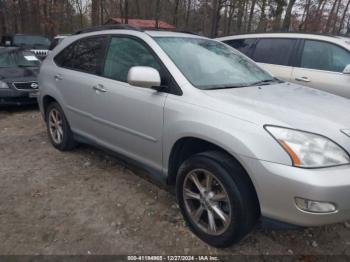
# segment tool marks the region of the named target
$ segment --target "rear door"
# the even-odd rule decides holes
[[[59,91],[62,98],[65,111],[73,131],[82,135],[89,137],[94,133],[94,122],[92,119],[92,105],[94,96],[94,92],[93,88],[98,81],[102,68],[102,63],[106,49],[106,46],[108,38],[107,36],[96,36],[81,39],[68,46],[53,59],[58,67],[52,76],[57,90]]]
[[[295,53],[298,40],[290,38],[263,38],[258,40],[255,47],[254,51],[251,57],[254,61],[258,63],[266,70],[276,77],[286,81],[290,81],[292,75],[293,67],[293,58]]]
[[[350,98],[350,74],[344,74],[343,71],[346,66],[350,64],[350,52],[342,47],[328,42],[313,40],[305,40],[302,49],[300,62],[297,67],[294,68],[293,73],[292,81],[296,83],[319,89],[338,95]]]

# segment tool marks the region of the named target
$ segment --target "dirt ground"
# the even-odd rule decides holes
[[[279,254],[343,254],[350,255],[350,222],[323,227],[292,230],[274,230],[259,226],[239,244],[226,249],[217,249],[210,247],[195,237],[185,226],[172,194],[146,179],[143,173],[132,168],[99,150],[83,145],[68,153],[63,153],[56,150],[49,143],[44,125],[38,110],[35,108],[0,109],[0,254],[149,254],[157,255],[166,254],[252,254],[256,255]]]

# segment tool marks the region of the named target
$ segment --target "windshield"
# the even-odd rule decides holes
[[[207,39],[195,38],[173,37],[155,37],[156,41],[172,60],[192,85],[201,89],[214,89],[240,87],[249,86],[278,81],[269,74],[261,69],[254,63],[232,48],[225,45],[219,42]]]
[[[41,47],[48,48],[51,42],[50,41],[48,38],[41,36],[36,36],[20,35],[16,35],[14,38],[13,43],[14,45],[19,46],[23,45],[26,46]]]
[[[35,56],[33,53],[26,51],[16,50],[12,50],[12,51],[0,53],[0,68],[21,67],[36,67],[40,66],[40,61]]]

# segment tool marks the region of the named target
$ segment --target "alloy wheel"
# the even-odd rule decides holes
[[[206,233],[212,235],[220,235],[226,231],[231,222],[231,204],[227,193],[222,183],[210,171],[203,169],[195,169],[188,173],[185,178],[183,185],[183,197],[187,213],[188,213],[191,219],[196,225],[199,228]]]
[[[50,135],[55,144],[61,144],[63,141],[63,135],[64,137],[63,128],[63,123],[62,118],[60,112],[56,109],[54,108],[50,111],[48,120]]]

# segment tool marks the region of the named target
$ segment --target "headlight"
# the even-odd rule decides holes
[[[8,83],[6,83],[2,81],[0,81],[0,89],[5,89],[9,88],[7,84]]]
[[[350,158],[348,154],[345,150],[329,139],[323,136],[311,133],[286,128],[271,126],[265,126],[266,130],[273,136],[289,155],[291,157],[294,166],[308,168],[325,167],[341,165],[350,163]]]

